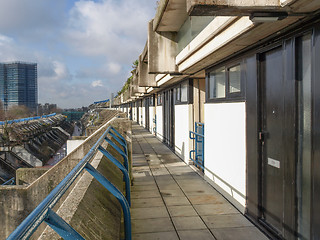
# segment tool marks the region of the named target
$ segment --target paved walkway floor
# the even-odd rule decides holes
[[[146,130],[136,124],[133,124],[133,172],[134,180],[132,188],[132,206],[131,210],[132,220],[132,231],[134,240],[158,239],[173,240],[177,239],[186,240],[208,239],[257,240],[268,239],[260,231],[241,214],[223,197],[200,176],[182,161],[162,143]]]

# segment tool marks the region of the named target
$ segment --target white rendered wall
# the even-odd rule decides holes
[[[84,142],[86,140],[67,140],[67,155],[69,154]]]
[[[151,106],[149,108],[149,130],[153,135],[154,133],[154,126],[155,128],[154,119],[154,115],[155,107]]]
[[[140,125],[144,127],[145,127],[145,107],[140,107],[139,111],[140,117],[139,122],[140,120]]]
[[[189,160],[189,114],[191,114],[191,112],[189,112],[189,106],[188,104],[185,104],[181,105],[175,105],[175,120],[174,118],[175,124],[175,152],[186,162],[190,161]]]
[[[133,106],[132,109],[132,119],[133,121],[137,121],[137,107]]]
[[[213,103],[205,104],[205,169],[205,175],[216,185],[227,198],[237,206],[240,211],[244,211],[246,194],[246,126],[245,124],[246,116],[245,102],[240,102],[238,103]]]
[[[162,140],[163,140],[163,107],[161,106],[157,106],[156,109],[156,127],[157,137]]]

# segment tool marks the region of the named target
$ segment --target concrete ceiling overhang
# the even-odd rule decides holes
[[[286,12],[290,15],[302,15],[314,12],[320,9],[320,0],[241,0],[243,1],[235,0],[160,0],[154,20],[153,25],[153,30],[159,32],[178,32],[188,16],[247,16],[254,12]]]
[[[273,37],[283,32],[287,31],[286,29],[303,18],[302,16],[295,16],[293,17],[289,17],[281,21],[278,21],[277,24],[272,23],[252,24],[242,33],[230,41],[223,44],[218,48],[210,53],[205,56],[199,58],[199,60],[197,61],[191,59],[198,59],[196,55],[200,53],[200,50],[196,51],[186,60],[179,65],[179,71],[185,74],[194,74],[214,64],[224,60],[234,54],[252,47],[256,44],[260,44],[263,40],[273,36]],[[248,18],[249,17],[244,17],[240,19]]]
[[[286,12],[290,15],[305,14],[313,12],[320,8],[320,0],[241,0],[243,1],[235,0],[186,0],[186,7],[187,11],[190,16],[244,16],[249,15],[254,12]]]
[[[178,32],[182,25],[185,21],[188,15],[187,13],[186,6],[186,0],[160,0],[154,20],[153,25],[153,30],[159,32]]]

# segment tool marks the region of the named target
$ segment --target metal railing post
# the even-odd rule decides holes
[[[127,154],[125,154],[125,152],[121,149],[113,142],[107,137],[105,137],[105,139],[115,150],[119,152],[119,154],[121,154],[124,160],[124,165],[127,171],[129,171],[129,166]]]
[[[75,240],[73,239],[80,240],[85,240],[78,232],[67,223],[57,214],[49,208],[48,207],[47,217],[44,221],[56,232],[64,239],[67,240]]]
[[[125,236],[126,240],[131,240],[131,221],[130,208],[128,203],[126,199],[120,191],[106,178],[100,173],[89,163],[87,163],[86,167],[85,167],[88,172],[98,181],[116,197],[120,203],[121,204],[124,216],[125,234]]]
[[[105,149],[101,146],[99,146],[98,149],[101,153],[117,166],[122,172],[124,176],[126,192],[126,197],[130,207],[131,206],[131,202],[130,185],[130,180],[128,171],[125,168],[116,158],[114,158],[112,154],[111,154]]]

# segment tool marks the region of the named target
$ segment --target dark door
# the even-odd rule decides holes
[[[283,172],[284,164],[283,141],[284,107],[283,66],[282,49],[280,48],[276,48],[261,55],[260,62],[260,72],[261,86],[260,90],[261,112],[261,123],[259,135],[260,141],[261,172],[260,205],[261,205],[260,214],[261,220],[276,233],[281,235],[282,233],[283,212],[284,176]]]
[[[163,106],[164,108],[163,113],[163,119],[164,127],[163,125],[164,133],[164,143],[173,149],[174,147],[174,106],[173,89],[171,89],[164,92],[164,97]]]
[[[137,101],[136,104],[136,109],[137,117],[136,115],[137,120],[136,120],[139,125],[139,118],[140,120],[139,115],[139,101]]]
[[[150,132],[149,125],[149,109],[150,103],[149,105],[150,101],[150,98],[146,98],[145,101],[145,116],[146,130],[147,128]]]

